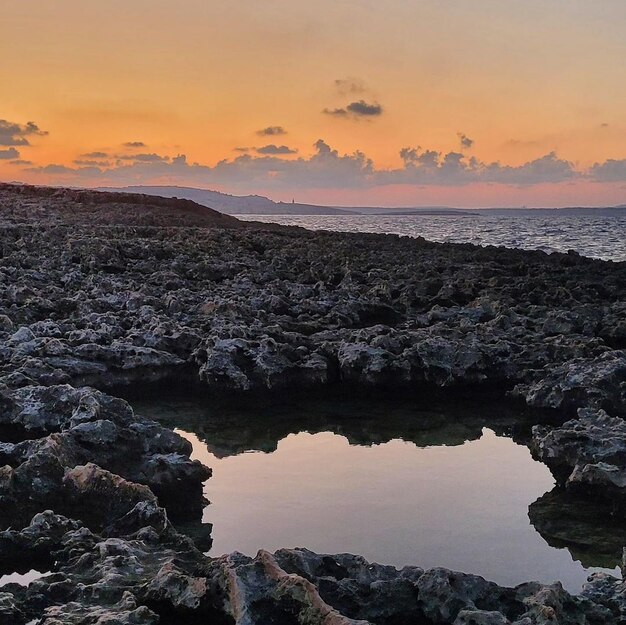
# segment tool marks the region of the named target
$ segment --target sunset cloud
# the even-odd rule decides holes
[[[172,184],[193,184],[205,187],[217,186],[227,188],[234,192],[252,193],[259,189],[289,190],[312,189],[371,189],[395,186],[430,187],[459,187],[480,184],[527,188],[540,185],[573,182],[626,182],[626,160],[611,160],[597,164],[586,170],[578,170],[574,164],[552,152],[518,165],[510,165],[497,161],[485,161],[454,151],[444,152],[407,146],[398,152],[403,165],[395,168],[376,167],[372,159],[360,151],[343,154],[321,139],[314,144],[312,155],[288,159],[280,157],[294,153],[288,146],[269,145],[254,149],[258,155],[246,153],[231,159],[223,159],[213,166],[189,162],[184,154],[172,158],[154,153],[129,155],[113,164],[101,159],[77,159],[72,167],[54,164],[26,170],[47,175],[58,174],[64,183],[95,185],[119,185],[165,181]]]
[[[130,161],[145,162],[149,163],[154,162],[164,162],[170,160],[168,156],[164,156],[154,153],[135,153],[137,154],[122,155],[118,155],[117,158],[121,160]]]
[[[460,132],[456,134],[459,138],[460,144],[462,149],[470,149],[474,144],[475,143],[473,139],[469,138],[465,133]]]
[[[132,148],[141,148],[146,147],[145,143],[141,141],[128,141],[130,142],[126,142],[122,145],[125,147]]]
[[[626,181],[626,159],[617,160],[615,159],[610,159],[602,163],[595,163],[590,170],[590,178],[595,181],[600,182],[619,182]]]
[[[350,119],[369,118],[373,118],[382,115],[383,109],[381,105],[377,102],[369,103],[363,100],[359,100],[351,103],[344,108],[324,109],[323,113],[334,117]]]
[[[284,155],[295,154],[299,151],[297,149],[293,149],[285,145],[279,146],[272,144],[261,147],[255,148],[255,151],[260,154],[267,155]]]
[[[336,79],[334,82],[335,90],[341,95],[360,94],[367,93],[368,88],[363,80],[356,78],[347,78],[343,79]]]
[[[30,146],[29,137],[34,136],[44,136],[49,133],[40,129],[34,122],[30,121],[23,125],[0,119],[0,146]]]
[[[5,160],[18,159],[20,155],[19,151],[14,148],[7,148],[9,149],[0,150],[0,159]]]
[[[256,134],[260,136],[282,136],[288,134],[285,128],[281,126],[269,126],[265,128],[260,130]]]

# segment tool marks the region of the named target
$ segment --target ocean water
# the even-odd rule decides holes
[[[584,256],[615,261],[626,261],[626,216],[612,217],[582,217],[570,216],[554,217],[469,215],[465,216],[424,216],[344,215],[321,216],[317,215],[296,216],[272,215],[236,215],[240,219],[293,225],[315,230],[324,230],[397,234],[402,236],[419,237],[438,242],[470,243],[485,246],[489,245],[542,250],[546,252],[565,252],[572,249]]]

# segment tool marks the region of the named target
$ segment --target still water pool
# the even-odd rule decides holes
[[[213,524],[211,556],[237,551],[253,556],[259,548],[304,547],[323,553],[359,553],[371,561],[396,565],[440,566],[478,574],[507,586],[530,580],[549,582],[560,580],[571,592],[578,592],[590,572],[606,569],[618,575],[619,543],[606,545],[601,530],[593,544],[580,544],[580,535],[598,533],[597,527],[588,533],[580,519],[559,518],[568,505],[561,505],[549,469],[532,459],[528,448],[519,442],[525,436],[515,416],[482,407],[426,409],[405,403],[391,407],[371,402],[325,402],[249,408],[208,408],[201,401],[149,399],[133,402],[138,412],[174,427],[193,444],[193,457],[213,468],[213,477],[206,482],[205,495],[211,502],[204,511],[204,522]]]

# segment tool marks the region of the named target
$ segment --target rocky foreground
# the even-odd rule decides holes
[[[626,264],[590,260],[579,256],[432,243],[390,236],[329,233],[244,224],[187,201],[0,184],[0,442],[0,574],[31,569],[53,572],[25,587],[12,584],[0,588],[0,623],[80,624],[217,623],[336,624],[465,623],[612,623],[626,620],[626,585],[606,574],[596,574],[577,597],[560,588],[530,582],[510,590],[468,574],[408,567],[400,571],[347,555],[323,556],[300,550],[209,558],[173,527],[170,520],[199,518],[203,505],[202,486],[211,471],[190,459],[190,446],[173,432],[135,415],[127,403],[102,391],[160,381],[194,382],[213,394],[282,392],[340,386],[414,392],[496,389],[530,405],[561,415],[559,427],[535,426],[530,449],[550,468],[563,492],[594,501],[611,516],[626,519]]]

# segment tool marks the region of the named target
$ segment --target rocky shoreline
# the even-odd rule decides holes
[[[417,395],[439,388],[452,392],[492,389],[559,416],[560,426],[535,425],[530,445],[534,455],[551,469],[561,490],[594,501],[621,522],[626,514],[626,264],[585,259],[574,253],[560,254],[434,243],[394,236],[329,233],[242,223],[190,202],[131,195],[0,185],[0,552],[1,574],[17,570],[26,559],[54,572],[28,585],[0,587],[0,623],[82,624],[109,623],[365,623],[611,623],[626,620],[626,586],[606,574],[596,574],[577,597],[559,587],[530,583],[508,590],[469,574],[371,565],[355,555],[322,556],[301,550],[260,553],[253,559],[234,554],[211,560],[171,525],[170,519],[198,517],[203,506],[202,485],[211,471],[191,459],[188,442],[152,421],[136,416],[128,404],[101,391],[152,382],[189,381],[211,394],[276,393],[343,387],[409,391]]]

